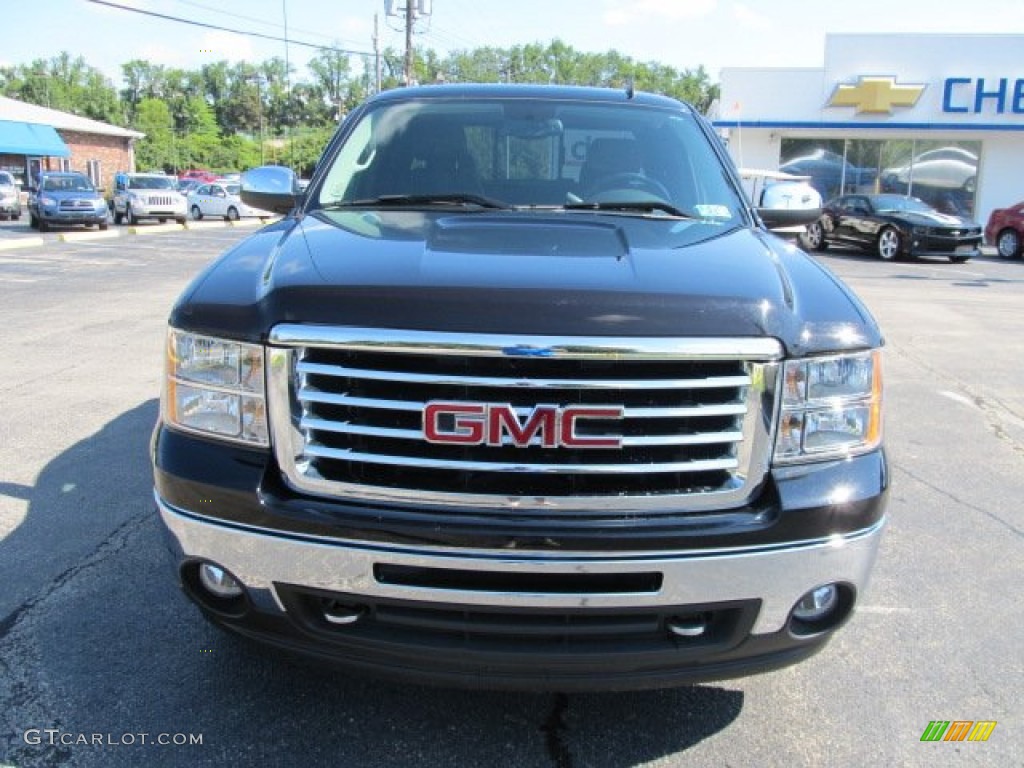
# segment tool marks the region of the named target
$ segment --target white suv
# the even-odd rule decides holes
[[[187,200],[177,190],[176,181],[173,177],[159,174],[119,174],[115,182],[115,192],[112,202],[112,209],[115,224],[121,224],[126,218],[129,224],[136,224],[140,220],[146,218],[157,218],[161,223],[172,217],[178,224],[184,224],[187,216]]]

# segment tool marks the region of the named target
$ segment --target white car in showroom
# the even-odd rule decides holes
[[[115,225],[126,221],[133,225],[144,219],[155,219],[162,223],[172,218],[179,224],[185,223],[187,215],[187,202],[177,190],[176,181],[173,177],[161,174],[122,173],[115,176],[115,190],[111,205]]]
[[[241,184],[237,181],[220,181],[202,184],[190,191],[187,197],[188,210],[192,220],[200,220],[208,216],[234,221],[242,217],[253,217],[268,218],[276,215],[270,212],[251,207],[242,202],[239,196]]]
[[[793,211],[795,217],[800,218],[802,211],[820,211],[823,206],[822,197],[810,183],[810,177],[791,174],[780,171],[746,168],[739,168],[739,172],[743,186],[752,203],[760,211],[774,211],[773,218],[781,220],[770,230],[783,236],[796,236],[802,238],[806,231],[806,226],[798,223],[790,224],[783,223],[786,218],[785,211]]]

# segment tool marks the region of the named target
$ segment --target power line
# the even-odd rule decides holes
[[[227,11],[219,9],[191,0],[177,0],[181,4],[186,5],[213,13],[230,16],[235,19],[250,21],[263,26],[277,29],[281,29],[281,24],[256,17],[239,14],[233,11]],[[335,36],[330,35],[304,29],[291,27],[291,32],[299,32],[304,34],[342,42]]]
[[[91,3],[143,15],[214,30],[227,32],[235,34],[286,43],[319,50],[334,50],[346,54],[364,56],[374,56],[373,52],[339,48],[329,45],[317,44],[280,37],[257,32],[241,30],[169,15],[123,5],[109,0],[85,0]]]
[[[478,42],[439,25],[431,19],[430,25],[424,34],[425,37],[433,37],[443,44],[445,44],[449,47],[464,47],[475,48],[482,47]]]

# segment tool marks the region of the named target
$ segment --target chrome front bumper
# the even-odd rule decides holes
[[[247,587],[254,608],[264,613],[283,614],[286,610],[274,584],[290,584],[315,589],[386,599],[484,606],[547,608],[631,608],[714,603],[738,600],[760,600],[761,606],[751,634],[771,634],[784,629],[794,604],[810,589],[831,582],[847,583],[861,596],[875,559],[885,519],[865,529],[847,535],[771,546],[632,553],[540,552],[403,547],[300,536],[215,521],[193,512],[174,508],[157,496],[156,502],[178,561],[209,560],[227,569]],[[385,565],[501,573],[558,574],[626,574],[655,571],[663,575],[660,590],[618,593],[562,594],[425,588],[380,583],[375,577],[375,566]]]

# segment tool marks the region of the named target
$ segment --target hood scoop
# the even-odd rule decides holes
[[[438,219],[431,228],[426,241],[427,251],[470,254],[605,258],[622,259],[629,253],[629,247],[623,230],[615,224],[606,222],[569,220],[563,217],[538,217],[536,213],[526,216],[506,215],[501,217],[466,215]]]

